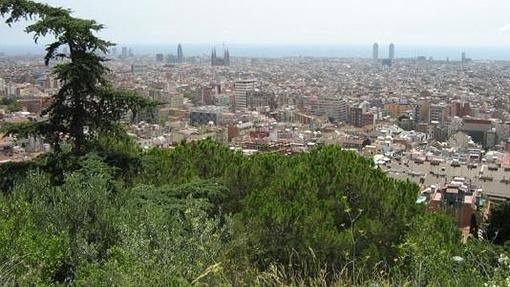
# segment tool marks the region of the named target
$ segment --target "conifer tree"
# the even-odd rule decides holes
[[[56,152],[60,151],[62,141],[71,143],[73,153],[82,154],[88,150],[88,144],[91,139],[103,133],[120,133],[124,132],[118,126],[118,121],[129,111],[135,113],[141,109],[147,108],[155,104],[129,91],[116,90],[109,82],[107,78],[109,69],[104,65],[108,51],[114,44],[95,35],[105,27],[95,21],[73,17],[70,10],[26,0],[0,0],[0,15],[6,18],[6,24],[10,25],[21,20],[36,20],[34,24],[27,26],[25,32],[32,34],[36,44],[41,38],[49,36],[53,37],[53,42],[47,45],[44,60],[46,65],[61,59],[51,70],[63,86],[52,98],[51,105],[43,112],[47,120],[17,125],[9,125],[4,127],[6,134],[24,136],[42,136],[47,142],[51,143]],[[67,53],[60,52],[66,48]]]

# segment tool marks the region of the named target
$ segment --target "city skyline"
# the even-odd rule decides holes
[[[357,45],[311,45],[247,44],[228,44],[230,53],[233,57],[262,58],[299,57],[336,58],[358,58],[362,59],[373,58],[373,44]],[[461,61],[463,52],[470,58],[474,60],[497,60],[510,61],[510,50],[504,47],[478,46],[458,46],[402,45],[397,42],[396,47],[395,58],[407,59],[412,58],[425,57],[429,59]],[[133,54],[151,56],[159,54],[178,56],[178,45],[182,44],[182,49],[188,57],[209,57],[213,49],[221,53],[225,52],[226,44],[200,44],[176,43],[174,44],[147,45],[139,44],[118,44],[111,50],[121,56],[124,48],[126,49],[125,53],[129,55],[129,49]],[[0,43],[0,54],[11,55],[37,55],[44,52],[44,44],[17,45],[11,46]],[[389,55],[389,42],[381,42],[377,50],[379,59],[387,59]]]
[[[44,1],[53,5],[69,7],[74,11],[76,16],[95,19],[107,27],[102,34],[116,43],[164,44],[177,42],[186,43],[194,43],[287,44],[357,44],[394,42],[399,45],[468,45],[499,46],[510,45],[510,20],[506,19],[510,8],[510,2],[499,0],[489,0],[482,3],[474,0],[441,2],[437,0],[428,1],[427,5],[418,5],[402,0],[377,1],[373,0],[357,1],[346,1],[320,0],[315,2],[282,0],[275,3],[265,0],[255,2],[250,0],[241,2],[230,0],[206,1],[199,0],[167,2],[160,0],[149,0],[140,5],[133,1],[113,2],[56,0]],[[3,45],[22,45],[31,43],[32,38],[22,32],[21,24],[17,24],[12,27],[0,26]],[[137,5],[136,14],[132,12],[133,5]]]

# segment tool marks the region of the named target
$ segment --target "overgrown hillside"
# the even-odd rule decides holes
[[[2,284],[23,286],[34,284],[48,285],[70,283],[80,286],[142,286],[211,285],[237,286],[254,285],[367,285],[371,282],[383,285],[458,286],[480,286],[492,280],[503,280],[509,271],[504,249],[473,239],[464,245],[452,220],[444,215],[424,212],[423,208],[415,204],[417,188],[414,184],[389,179],[367,160],[333,146],[320,147],[311,152],[292,156],[260,153],[249,157],[229,150],[226,146],[208,140],[179,146],[172,150],[153,150],[144,154],[128,143],[118,144],[116,152],[95,152],[71,160],[73,168],[66,172],[62,182],[53,182],[51,174],[43,170],[48,158],[43,158],[28,166],[25,176],[20,176],[8,190],[3,190],[0,202],[0,279]],[[118,160],[123,162],[130,157],[131,166],[113,165]],[[3,166],[3,180],[13,175]]]

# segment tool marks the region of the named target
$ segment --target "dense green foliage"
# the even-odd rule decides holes
[[[17,99],[5,97],[1,99],[0,100],[0,107],[6,108],[8,112],[15,112],[19,110],[16,100]]]
[[[340,266],[354,265],[361,258],[366,258],[364,264],[371,268],[380,262],[393,258],[397,253],[392,244],[400,241],[407,230],[406,224],[417,211],[417,207],[414,203],[417,192],[416,186],[402,182],[396,182],[387,178],[378,170],[374,169],[368,161],[350,152],[344,152],[332,147],[326,147],[292,157],[272,156],[262,156],[253,158],[246,172],[267,169],[273,174],[262,175],[268,180],[256,190],[249,190],[245,200],[245,207],[236,218],[243,222],[240,232],[251,233],[247,243],[249,247],[247,251],[256,250],[256,253],[248,253],[249,258],[261,268],[266,268],[275,261],[286,266],[291,265],[292,269],[303,269],[310,264],[309,260],[318,260],[324,264],[328,271],[336,270]],[[306,256],[310,249],[314,250],[314,257],[307,260]],[[296,255],[301,261],[292,260]]]
[[[507,279],[506,268],[500,257],[508,253],[504,249],[473,238],[463,245],[457,229],[447,215],[428,213],[415,204],[417,186],[389,179],[368,160],[333,146],[320,147],[310,152],[292,156],[266,153],[245,156],[211,140],[182,144],[171,150],[141,151],[130,141],[105,139],[102,144],[110,143],[113,151],[107,152],[98,143],[98,152],[73,159],[74,165],[58,185],[52,181],[51,171],[42,170],[40,162],[48,159],[42,158],[24,167],[25,171],[8,190],[4,189],[0,202],[0,283],[10,285],[36,283],[42,286],[69,283],[80,286],[179,286],[208,284],[229,286],[250,285],[334,285],[341,286],[366,285],[370,283],[427,286],[479,286],[488,281],[497,284]],[[137,163],[129,171],[129,180],[112,163],[128,158]],[[13,171],[3,165],[2,178]],[[464,260],[455,261],[456,255]]]
[[[495,204],[491,211],[491,216],[488,222],[487,230],[488,238],[492,241],[497,244],[502,244],[506,245],[510,247],[510,202],[505,202],[503,203]]]

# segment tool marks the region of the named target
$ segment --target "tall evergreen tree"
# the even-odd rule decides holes
[[[21,20],[37,20],[34,24],[30,25],[24,30],[28,33],[33,33],[35,42],[46,36],[53,36],[54,41],[47,45],[44,59],[47,66],[51,61],[64,60],[54,66],[52,71],[62,83],[62,88],[53,96],[51,106],[43,112],[47,117],[47,121],[18,125],[9,125],[4,128],[7,134],[26,136],[42,136],[47,141],[52,144],[56,152],[60,152],[60,146],[63,141],[71,142],[73,153],[81,154],[87,151],[87,144],[90,139],[102,133],[123,132],[118,127],[117,123],[127,111],[135,112],[154,104],[132,92],[115,90],[107,79],[108,69],[104,64],[108,50],[113,44],[94,35],[103,29],[102,25],[93,20],[83,19],[73,17],[70,10],[26,0],[0,0],[0,14],[7,18],[5,22],[10,25]],[[68,53],[60,52],[64,47],[68,48]]]

